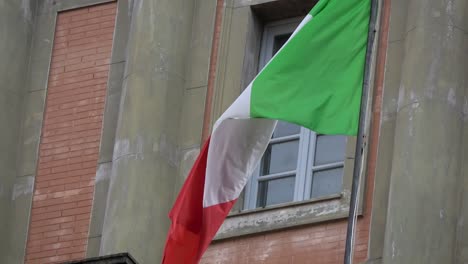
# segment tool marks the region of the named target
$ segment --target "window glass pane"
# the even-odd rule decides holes
[[[259,182],[259,186],[257,203],[257,207],[263,207],[293,201],[294,195],[295,177],[294,176],[272,180]]]
[[[273,134],[273,138],[275,138],[293,135],[299,134],[300,130],[300,126],[293,124],[281,121],[278,121],[278,122]]]
[[[288,171],[295,170],[297,166],[297,162],[299,147],[299,140],[290,141],[279,143],[270,144],[267,149],[262,160],[261,175],[265,175]]]
[[[273,54],[277,54],[275,53],[284,45],[291,35],[292,34],[283,34],[285,35],[281,35],[275,36],[273,50]]]
[[[313,173],[313,181],[312,185],[311,198],[316,198],[334,194],[337,194],[341,192],[343,172],[343,167],[339,167],[341,168],[336,168],[327,170],[317,171]]]
[[[342,136],[318,135],[317,138],[316,145],[315,160],[314,165],[319,165],[336,162],[342,161],[344,160],[346,144],[346,136]]]

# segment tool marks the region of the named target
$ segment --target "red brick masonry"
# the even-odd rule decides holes
[[[115,22],[116,2],[58,13],[49,77],[45,114],[39,153],[39,163],[36,177],[26,254],[26,263],[53,263],[68,260],[85,258],[94,188],[94,180],[96,172],[109,67]]]

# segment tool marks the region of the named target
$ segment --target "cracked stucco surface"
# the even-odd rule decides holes
[[[33,179],[31,175],[22,174],[22,170],[18,166],[18,158],[20,154],[21,131],[23,107],[26,100],[27,92],[25,79],[27,75],[30,56],[31,33],[33,25],[35,2],[27,0],[16,1],[10,0],[1,0],[0,5],[0,35],[2,39],[0,46],[2,57],[0,61],[0,123],[2,127],[0,131],[0,210],[3,214],[0,218],[0,235],[3,239],[0,243],[0,263],[14,263],[20,260],[24,251],[28,218],[28,202],[31,198]]]
[[[390,184],[383,251],[383,263],[464,263],[458,251],[463,247],[463,239],[457,239],[461,230],[465,229],[458,219],[463,215],[465,210],[460,210],[460,195],[464,172],[463,160],[465,155],[463,144],[466,140],[466,55],[468,51],[466,31],[468,25],[465,14],[468,10],[466,1],[419,0],[417,1],[392,1],[388,55],[383,102],[381,146],[379,151],[380,167],[387,171],[377,171],[377,178],[382,174],[388,174]],[[385,146],[392,151],[389,155],[385,153]]]

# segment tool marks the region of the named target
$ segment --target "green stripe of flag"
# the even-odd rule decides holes
[[[298,124],[319,133],[326,134],[335,134],[356,135],[357,133],[363,78],[370,11],[370,0],[320,0],[310,13],[313,17],[283,48],[257,77],[253,83],[251,95],[251,117],[256,117],[277,119]]]

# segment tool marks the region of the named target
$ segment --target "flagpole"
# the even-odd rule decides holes
[[[352,183],[350,203],[345,249],[344,262],[346,264],[352,264],[353,262],[354,244],[355,232],[357,217],[357,210],[359,197],[360,181],[363,173],[363,156],[362,158],[364,138],[365,110],[369,93],[369,88],[372,53],[372,49],[375,37],[376,30],[375,28],[377,16],[378,4],[378,0],[371,0],[371,14],[369,23],[368,40],[366,53],[366,57],[364,73],[363,90],[362,92],[360,113],[355,155],[355,160]]]

